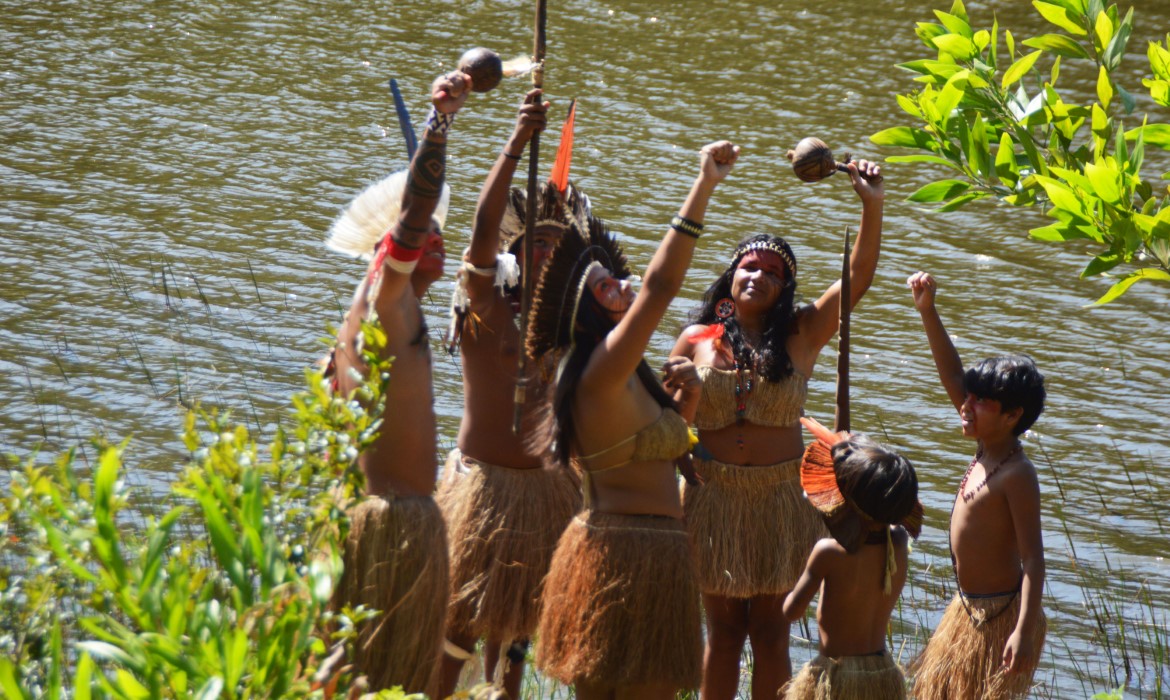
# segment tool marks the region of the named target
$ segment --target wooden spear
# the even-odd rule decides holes
[[[837,368],[835,431],[850,431],[849,379],[851,296],[851,268],[850,261],[851,253],[850,230],[847,225],[844,236],[844,258],[842,264],[839,321],[839,348]]]
[[[537,212],[539,151],[540,133],[536,132],[529,141],[529,161],[527,195],[527,207],[523,248],[524,253],[523,284],[521,303],[520,334],[520,348],[514,397],[513,432],[520,434],[522,413],[526,398],[528,380],[526,342],[529,315],[534,288],[532,263],[534,252],[534,231]],[[532,84],[534,88],[542,88],[546,41],[547,0],[537,0],[534,28],[534,38]]]

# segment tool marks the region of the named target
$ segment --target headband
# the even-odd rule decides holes
[[[732,266],[736,267],[743,256],[754,251],[766,251],[778,254],[788,267],[793,278],[796,276],[797,270],[795,259],[787,247],[774,239],[752,241],[739,246],[735,251],[732,258]]]

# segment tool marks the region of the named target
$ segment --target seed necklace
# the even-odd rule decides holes
[[[742,426],[745,422],[746,408],[747,402],[753,390],[754,378],[751,366],[752,362],[747,363],[747,368],[740,364],[739,357],[734,357],[734,366],[736,377],[735,393],[736,401],[736,412],[737,426]],[[737,437],[737,447],[743,451],[745,443],[741,432]],[[750,353],[749,357],[754,360],[754,353]]]
[[[959,492],[964,502],[967,503],[974,499],[980,490],[985,488],[990,478],[995,475],[1003,465],[1022,449],[1022,445],[1017,442],[1014,448],[1006,455],[993,467],[989,470],[985,470],[985,475],[983,479],[974,489],[969,492],[967,490],[967,484],[972,471],[975,465],[981,460],[983,453],[982,447],[978,450],[976,454],[972,459],[959,487]]]

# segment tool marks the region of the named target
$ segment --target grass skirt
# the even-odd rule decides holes
[[[996,700],[1025,697],[1029,691],[1035,667],[1013,676],[1005,676],[1001,671],[1003,648],[1017,624],[1020,607],[1019,593],[1011,593],[989,598],[967,598],[967,604],[978,623],[969,616],[959,595],[955,596],[929,641],[927,647],[911,668],[914,678],[913,695],[920,700]],[[1047,628],[1046,620],[1042,613],[1033,633],[1033,642],[1037,659],[1042,649]]]
[[[768,466],[737,466],[695,457],[695,469],[706,481],[700,486],[685,485],[684,508],[702,593],[734,598],[782,594],[792,589],[803,570],[813,547],[819,539],[828,535],[821,516],[804,498],[799,479],[800,458]]]
[[[344,570],[333,599],[333,607],[364,605],[380,611],[378,616],[362,624],[355,646],[354,662],[359,674],[366,675],[372,691],[399,685],[407,692],[433,692],[445,621],[448,584],[447,545],[442,516],[432,497],[388,497],[368,496],[350,510],[350,528],[343,556]]]
[[[536,646],[536,665],[548,676],[568,685],[583,681],[601,687],[612,688],[649,683],[664,683],[686,689],[698,687],[702,669],[699,599],[684,526],[680,521],[662,516],[605,514],[587,510],[573,520],[559,541],[546,584]]]
[[[880,655],[864,656],[848,656],[835,659],[819,655],[805,665],[785,688],[783,700],[904,700],[906,696],[906,682],[903,673],[887,651]]]
[[[538,623],[541,585],[547,573],[559,537],[581,505],[580,491],[567,470],[515,469],[495,466],[464,457],[454,449],[447,460],[446,474],[436,499],[446,519],[450,546],[451,586],[447,627],[449,637],[488,638],[503,641],[529,638]]]

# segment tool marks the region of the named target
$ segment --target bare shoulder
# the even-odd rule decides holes
[[[1002,475],[1002,479],[1009,493],[1021,488],[1030,491],[1038,491],[1038,476],[1035,466],[1022,450],[1019,455],[1004,466]]]
[[[828,563],[835,561],[844,556],[848,556],[848,553],[842,545],[835,539],[831,537],[827,537],[819,540],[813,548],[812,557]]]
[[[700,346],[710,345],[710,341],[701,339],[701,335],[708,327],[701,324],[696,324],[685,327],[680,334],[671,352],[671,356],[682,356],[695,360],[699,353]]]

